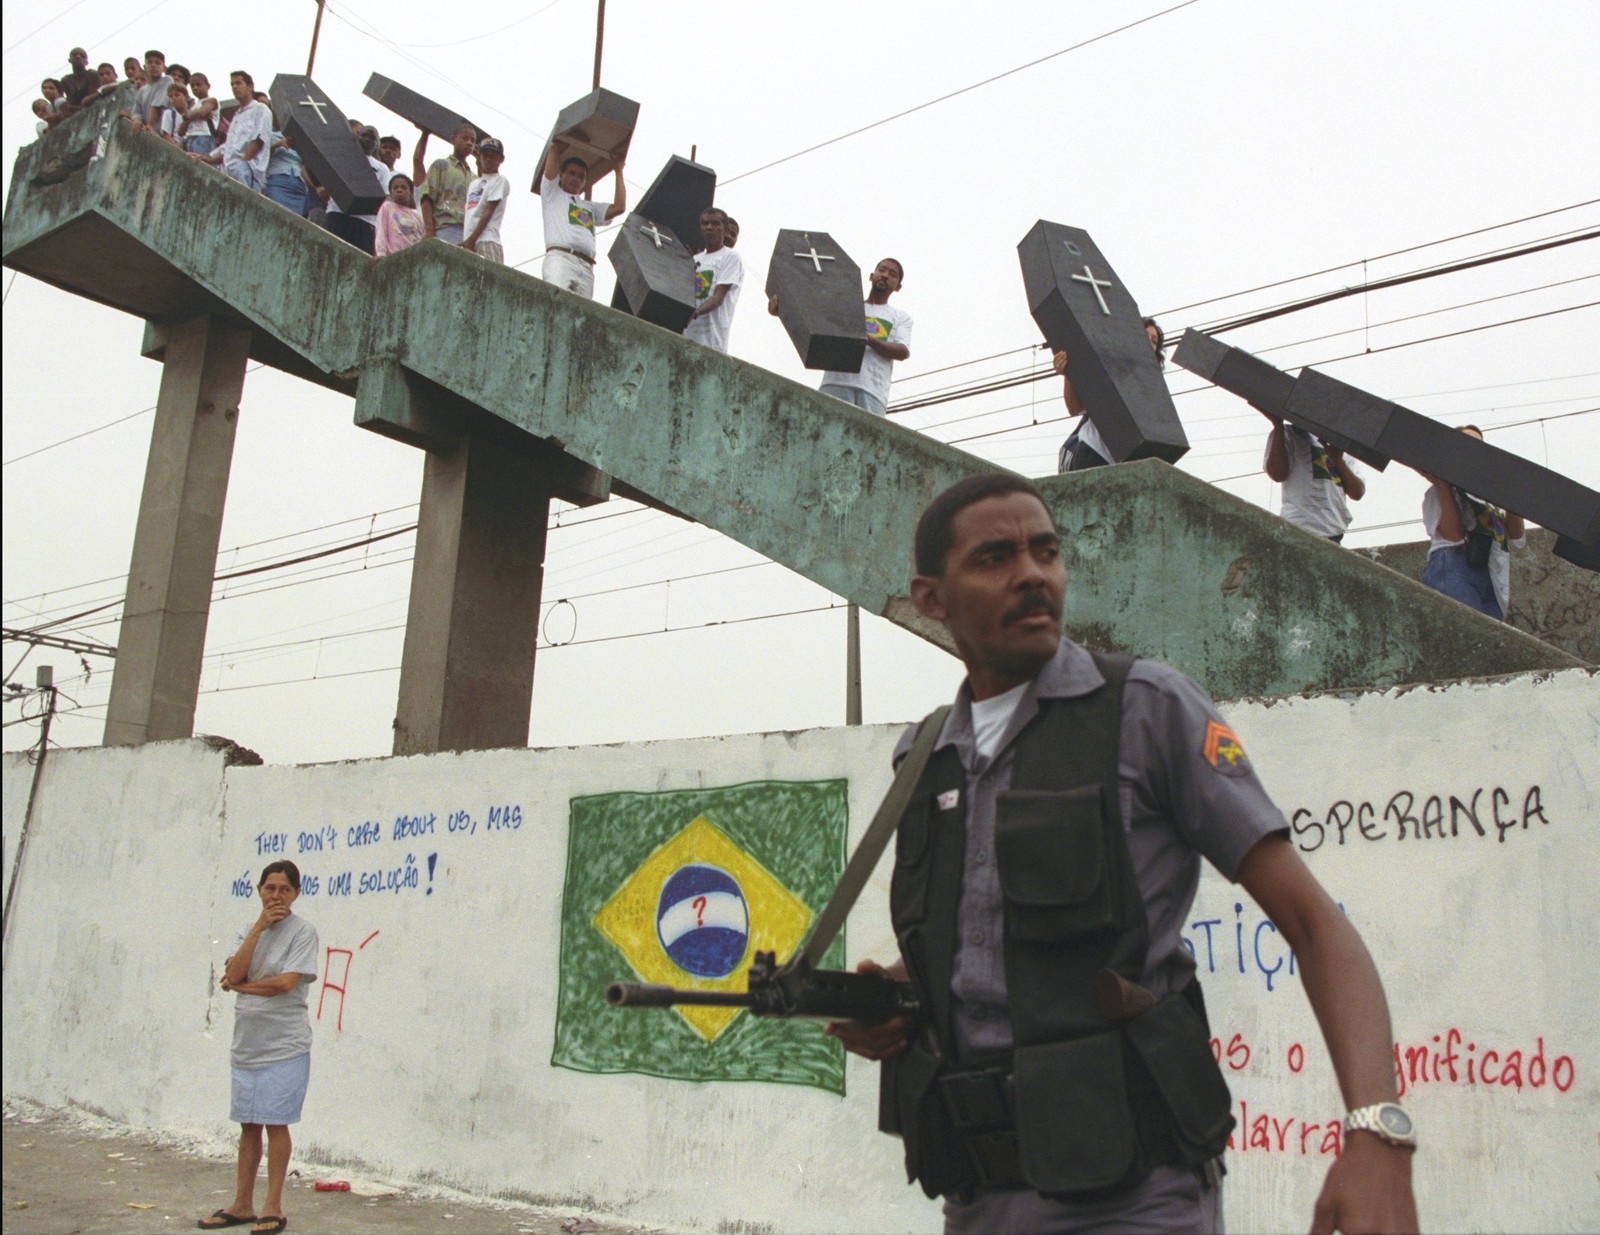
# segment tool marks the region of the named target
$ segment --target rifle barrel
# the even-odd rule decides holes
[[[608,985],[605,994],[606,1002],[612,1007],[670,1007],[675,1005],[696,1006],[751,1007],[755,1001],[749,993],[682,989],[658,985],[615,982]]]

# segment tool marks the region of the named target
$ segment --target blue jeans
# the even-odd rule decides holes
[[[886,405],[873,394],[859,387],[831,384],[825,384],[820,387],[820,392],[848,403],[878,416],[886,416]]]
[[[1488,567],[1474,568],[1468,563],[1466,546],[1462,545],[1437,549],[1429,554],[1421,578],[1424,585],[1497,620],[1503,620],[1503,614],[1495,594]]]
[[[268,176],[263,191],[266,197],[297,214],[303,214],[308,190],[303,180],[299,176],[281,173]]]
[[[209,133],[184,136],[183,147],[186,152],[204,156],[212,152],[216,148],[217,140]]]

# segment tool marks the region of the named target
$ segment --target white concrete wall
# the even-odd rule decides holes
[[[224,1131],[231,1008],[214,983],[235,933],[255,912],[232,888],[269,860],[258,837],[286,833],[289,854],[321,883],[297,905],[327,946],[351,951],[345,995],[312,993],[317,1045],[301,1144],[390,1173],[610,1210],[653,1224],[790,1231],[937,1231],[938,1209],[902,1183],[897,1143],[875,1134],[875,1070],[852,1060],[844,1100],[813,1088],[591,1075],[551,1066],[569,799],[591,793],[848,776],[853,839],[883,792],[894,727],[580,749],[498,752],[299,767],[231,767],[200,743],[60,752],[46,766],[4,961],[4,1092],[50,1103],[76,1102],[138,1125]],[[1433,1229],[1550,1231],[1600,1228],[1597,1146],[1600,987],[1593,873],[1600,865],[1600,684],[1574,672],[1394,694],[1229,705],[1224,710],[1296,831],[1304,855],[1362,931],[1386,979],[1400,1045],[1426,1050],[1401,1064],[1424,1144],[1415,1169],[1425,1225]],[[1207,872],[1190,927],[1241,1124],[1227,1188],[1228,1224],[1234,1231],[1304,1229],[1328,1161],[1322,1141],[1343,1109],[1312,1018],[1271,926],[1227,884]],[[892,952],[882,878],[850,921],[851,958]],[[449,834],[449,813],[519,805],[520,829]],[[9,858],[30,767],[8,755],[4,797]],[[360,875],[404,869],[407,852],[419,862],[416,887],[361,894]],[[392,840],[393,818],[435,814],[437,830],[420,843]],[[300,853],[300,836],[329,826],[339,838],[333,851]],[[350,828],[382,820],[384,840],[350,849]],[[352,895],[328,897],[328,879],[349,871]],[[1505,1080],[1511,1051],[1520,1052],[1521,1088]],[[1432,1054],[1455,1042],[1455,1074]]]

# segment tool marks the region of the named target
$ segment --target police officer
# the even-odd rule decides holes
[[[946,1232],[1220,1231],[1220,1158],[1232,1126],[1231,1100],[1211,1052],[1200,987],[1180,935],[1194,898],[1201,855],[1251,894],[1294,950],[1348,1108],[1345,1143],[1318,1198],[1312,1232],[1417,1230],[1410,1174],[1415,1133],[1397,1099],[1387,1005],[1374,964],[1355,930],[1303,864],[1238,741],[1199,686],[1161,662],[1092,654],[1060,634],[1065,577],[1057,531],[1036,486],[1015,474],[992,473],[957,482],[930,503],[917,527],[911,596],[920,613],[947,626],[968,672],[898,829],[890,906],[902,957],[891,971],[865,960],[859,967],[913,982],[923,1011],[917,1025],[832,1023],[827,1030],[857,1054],[884,1061],[884,1128],[904,1138],[908,1173],[945,1202]]]

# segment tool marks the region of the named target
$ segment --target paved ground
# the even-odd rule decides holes
[[[76,1112],[63,1112],[22,1104],[7,1104],[3,1127],[3,1209],[0,1226],[5,1235],[144,1235],[195,1229],[195,1220],[230,1201],[232,1160]],[[631,1235],[656,1230],[595,1215],[486,1202],[436,1189],[421,1189],[382,1181],[351,1179],[352,1192],[315,1192],[313,1182],[349,1177],[333,1170],[303,1165],[284,1191],[289,1235],[410,1235],[480,1235]]]

